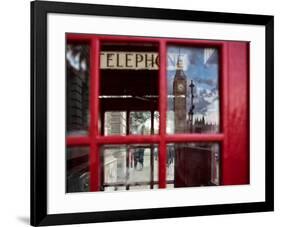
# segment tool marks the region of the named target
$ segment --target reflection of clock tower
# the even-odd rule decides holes
[[[175,133],[184,133],[186,130],[186,102],[187,86],[186,77],[183,71],[183,64],[182,59],[178,58],[176,74],[175,75],[173,85],[174,105],[174,109],[175,117],[174,115],[175,127]]]

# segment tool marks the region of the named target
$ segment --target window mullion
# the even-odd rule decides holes
[[[167,88],[166,67],[166,41],[162,39],[159,43],[159,55],[160,59],[159,76],[159,106],[160,120],[159,133],[160,137],[159,150],[159,163],[158,167],[159,179],[159,188],[166,188],[166,144],[165,140],[166,130],[166,121],[167,99]]]
[[[223,142],[224,138],[224,134],[220,133],[218,134],[182,134],[166,135],[165,140],[168,143],[175,143],[196,142]]]
[[[228,117],[228,102],[229,104],[228,95],[229,97],[228,90],[228,78],[229,74],[228,63],[229,55],[228,50],[228,46],[225,42],[222,46],[221,50],[220,59],[221,71],[220,75],[221,91],[221,97],[222,101],[221,112],[222,117],[221,120],[221,131],[222,131],[224,135],[224,139],[222,145],[222,152],[220,152],[221,157],[219,158],[222,160],[221,167],[222,176],[221,177],[221,184],[225,184],[225,163],[227,162],[223,161],[227,159],[228,145],[228,127],[229,122]]]
[[[98,125],[99,117],[99,75],[100,75],[99,70],[99,63],[100,41],[96,36],[91,39],[90,56],[90,138],[91,142],[90,149],[90,191],[100,191],[100,161],[99,148],[96,139],[99,133],[99,129]]]

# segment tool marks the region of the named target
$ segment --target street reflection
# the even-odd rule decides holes
[[[119,146],[115,145],[113,146],[107,145],[103,147],[102,153],[103,169],[103,186],[105,191],[120,190],[128,189],[126,190],[139,189],[154,188],[154,185],[158,183],[156,181],[158,178],[158,170],[157,145],[121,145]]]

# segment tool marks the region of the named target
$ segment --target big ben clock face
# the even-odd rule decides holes
[[[183,92],[184,90],[184,84],[183,83],[179,83],[177,86],[177,91],[179,92]]]

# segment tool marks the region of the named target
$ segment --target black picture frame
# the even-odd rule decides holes
[[[210,215],[273,211],[274,209],[274,101],[274,17],[265,15],[256,15],[229,13],[166,9],[100,5],[73,3],[53,2],[35,1],[31,3],[31,195],[31,225],[37,226],[41,225],[74,224],[98,222],[105,222],[148,219]],[[151,18],[164,20],[195,21],[206,22],[229,23],[251,25],[261,25],[265,26],[266,66],[265,77],[266,75],[266,130],[265,134],[266,144],[265,150],[266,156],[266,172],[265,176],[266,186],[265,202],[238,203],[234,204],[191,206],[130,210],[78,213],[54,214],[51,215],[47,214],[47,13],[111,16],[119,17],[140,18]]]

